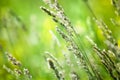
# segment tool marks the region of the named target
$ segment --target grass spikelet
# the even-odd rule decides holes
[[[3,68],[9,73],[16,77],[17,80],[23,79],[22,80],[24,79],[27,80],[31,80],[32,78],[32,77],[28,69],[27,68],[23,68],[25,67],[20,63],[22,62],[19,61],[9,53],[7,52],[5,52],[5,54],[8,60],[12,65],[13,67],[13,71],[12,68],[10,68],[5,65],[3,65]]]
[[[48,58],[47,57],[47,61],[50,67],[54,72],[58,80],[64,80],[63,74],[61,73],[55,65],[52,59]]]
[[[76,72],[72,72],[71,75],[71,80],[80,80],[80,79],[77,73]]]
[[[118,17],[120,14],[120,0],[111,0],[111,4],[112,4],[116,11],[115,12],[117,15]]]

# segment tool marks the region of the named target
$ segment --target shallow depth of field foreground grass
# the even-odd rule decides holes
[[[120,28],[120,0],[33,0],[1,0],[0,3],[0,80],[120,80],[120,34],[119,36]]]

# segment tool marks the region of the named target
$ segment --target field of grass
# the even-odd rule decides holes
[[[1,0],[0,3],[0,80],[120,80],[120,34],[119,36],[120,28],[120,0]]]

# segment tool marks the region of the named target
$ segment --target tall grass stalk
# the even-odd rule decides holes
[[[120,63],[119,56],[120,54],[118,44],[114,38],[113,39],[112,33],[108,28],[106,24],[105,24],[103,20],[98,20],[96,16],[93,11],[89,5],[88,0],[83,0],[88,8],[91,12],[92,13],[96,23],[99,27],[103,33],[103,37],[104,36],[106,40],[105,42],[107,46],[107,49],[105,49],[101,50],[97,45],[97,44],[93,42],[90,38],[88,40],[90,41],[93,48],[93,49],[98,56],[99,60],[100,58],[100,63],[101,65],[96,64],[93,62],[91,62],[91,60],[86,51],[84,50],[86,50],[84,46],[84,41],[83,43],[80,36],[79,35],[81,34],[77,34],[77,33],[74,28],[74,27],[69,19],[66,15],[63,8],[59,4],[57,1],[58,0],[43,0],[49,7],[49,9],[48,9],[45,7],[41,6],[40,8],[46,13],[50,16],[52,17],[53,21],[61,25],[63,27],[58,27],[56,28],[58,33],[59,33],[66,42],[66,46],[70,52],[71,52],[79,59],[80,65],[86,73],[88,77],[89,80],[104,80],[104,78],[101,71],[103,69],[105,69],[106,74],[108,74],[109,78],[107,79],[114,80],[119,80],[120,78],[120,71],[117,65]],[[120,6],[119,5],[119,0],[112,0],[112,5],[115,7],[117,12],[119,13]],[[54,71],[58,79],[59,80],[61,80],[57,73],[59,73],[58,72],[54,66],[54,62],[53,64],[52,60],[48,60],[49,64]],[[72,74],[71,80],[80,80],[80,75],[75,72],[70,73]],[[116,59],[112,59],[113,56]],[[99,69],[99,67],[102,67],[102,69]]]

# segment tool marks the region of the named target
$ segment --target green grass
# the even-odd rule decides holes
[[[16,1],[12,0],[8,2],[8,0],[2,0],[0,4],[0,80],[30,80],[29,75],[32,76],[32,80],[90,80],[120,80],[120,57],[120,51],[119,47],[120,43],[119,29],[120,25],[119,20],[119,13],[120,13],[119,9],[120,5],[119,4],[119,0],[110,0],[107,2],[104,0],[79,0],[75,1],[71,0],[58,0],[58,4],[52,0],[52,3],[48,3],[43,1],[50,1],[48,0],[41,1],[37,0],[34,1],[30,0],[25,1],[21,0]],[[15,65],[19,61],[21,62],[22,66]],[[8,56],[12,53],[12,57]],[[26,70],[27,74],[23,74]],[[54,2],[56,5],[52,6]],[[5,54],[7,52],[10,54]],[[41,5],[41,9],[39,8]],[[11,70],[9,73],[9,69]],[[47,13],[48,15],[44,14]]]

